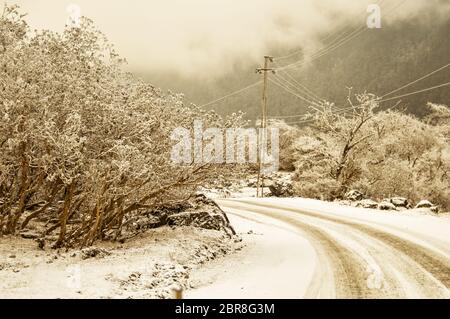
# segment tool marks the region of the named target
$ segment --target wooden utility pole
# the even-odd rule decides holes
[[[264,56],[264,68],[257,68],[256,72],[263,75],[263,87],[261,109],[261,131],[258,135],[258,166],[257,189],[257,197],[264,197],[264,176],[262,175],[262,171],[264,160],[264,150],[261,144],[268,137],[264,135],[268,134],[265,129],[267,128],[267,94],[268,76],[268,72],[272,72],[275,73],[275,69],[269,68],[269,62],[273,62],[273,57],[269,56]],[[262,139],[261,133],[266,137]]]

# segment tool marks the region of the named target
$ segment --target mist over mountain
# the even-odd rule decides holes
[[[255,69],[262,66],[264,54],[278,57],[299,51],[290,58],[277,62],[281,66],[309,57],[324,47],[328,48],[354,30],[365,29],[362,33],[318,59],[300,68],[288,70],[292,76],[321,97],[340,105],[345,104],[349,86],[356,92],[367,91],[381,96],[424,75],[449,62],[450,0],[246,0],[238,3],[225,0],[173,0],[157,3],[150,1],[134,1],[132,5],[125,1],[77,0],[81,15],[89,16],[114,45],[121,56],[128,60],[128,69],[156,86],[186,94],[185,102],[203,105],[260,80],[262,75],[255,74]],[[31,28],[62,31],[68,17],[67,7],[72,0],[49,0],[45,1],[15,0],[26,14]],[[243,110],[251,120],[259,114],[261,86],[255,87],[206,107],[215,109],[223,114]],[[269,87],[269,115],[293,115],[306,111],[307,104],[270,82]],[[407,106],[410,111],[421,116],[425,102],[448,103],[449,93],[448,86],[402,99],[402,107]],[[450,71],[446,69],[398,93],[399,95],[446,82]],[[366,29],[368,4],[378,3],[381,7],[382,29]],[[382,106],[390,107],[390,102]]]
[[[355,93],[366,91],[381,96],[398,88],[450,62],[450,18],[444,17],[433,7],[409,18],[404,18],[384,23],[381,29],[369,29],[330,53],[300,68],[287,70],[294,78],[321,97],[340,106],[346,103],[349,87]],[[205,79],[173,72],[148,72],[140,73],[145,79],[164,89],[169,89],[185,93],[186,101],[202,105],[255,82],[261,79],[261,75],[255,73],[255,68],[260,67],[256,62],[243,59],[233,63],[231,71],[221,76]],[[259,113],[262,84],[207,107],[224,114],[242,110],[247,113],[250,120],[256,118]],[[270,82],[269,87],[269,115],[290,115],[301,114],[307,110],[307,103],[301,100]],[[400,99],[401,107],[414,114],[423,115],[425,111],[424,105],[429,101],[446,104],[450,98],[450,90],[446,87]],[[448,82],[450,70],[446,69],[430,77],[392,95],[396,96]],[[341,34],[348,34],[360,26],[359,21],[331,31],[333,35],[321,44],[325,47]],[[275,57],[284,55],[297,50],[281,45],[275,45],[266,51]],[[289,59],[280,61],[279,65],[286,65],[300,60],[304,55],[300,52]],[[383,103],[382,107],[389,107],[395,104],[398,100]],[[322,46],[318,45],[317,50]]]

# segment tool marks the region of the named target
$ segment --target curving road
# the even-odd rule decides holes
[[[238,200],[223,200],[217,201],[228,214],[257,221],[259,215],[287,224],[296,235],[307,239],[315,252],[316,260],[313,272],[303,295],[304,298],[450,298],[450,245],[433,234],[433,230],[450,233],[450,225],[449,220],[434,219],[430,216],[393,216],[386,213],[360,210],[348,214],[324,209],[312,208],[294,201],[272,200],[242,199]],[[430,231],[424,230],[424,223],[430,221]],[[299,273],[291,273],[290,277],[295,277]],[[391,223],[382,221],[392,219]]]

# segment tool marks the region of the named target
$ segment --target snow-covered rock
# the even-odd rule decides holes
[[[378,203],[370,199],[364,199],[357,202],[356,207],[369,208],[374,209],[378,208]]]
[[[439,212],[439,207],[438,206],[434,206],[430,208],[429,208],[431,212],[435,213],[436,214],[440,213]]]
[[[151,215],[145,214],[144,214],[140,216],[136,216],[134,220],[133,221],[129,223],[129,227],[134,230],[139,230],[143,231],[143,230],[156,228],[162,226],[162,223],[159,217]]]
[[[82,250],[81,251],[81,257],[83,260],[91,258],[103,258],[107,256],[111,255],[111,253],[105,249],[93,247],[89,247],[91,248],[86,248]]]
[[[438,212],[439,214],[439,210],[438,206],[434,205],[434,204],[427,200],[422,200],[414,207],[417,209],[427,209],[433,213],[437,214]]]
[[[215,201],[203,195],[198,195],[189,201],[189,208],[179,210],[179,212],[172,214],[168,214],[166,221],[168,226],[190,226],[215,230],[221,230],[230,235],[235,235],[235,231],[230,224],[229,220],[225,212],[219,207]]]
[[[292,181],[283,180],[279,180],[271,183],[272,184],[268,187],[272,195],[276,197],[289,197],[293,196],[294,192],[293,191],[293,186]]]
[[[257,180],[256,178],[252,178],[248,180],[247,186],[250,187],[256,187],[257,185]]]
[[[170,226],[191,226],[198,227],[206,229],[221,230],[228,226],[227,222],[223,215],[206,211],[189,211],[172,215],[167,218],[167,224]]]
[[[426,200],[421,200],[416,206],[415,208],[417,209],[418,208],[431,208],[435,206],[436,205],[433,205],[430,201]]]
[[[383,210],[397,210],[396,206],[391,202],[387,201],[383,201],[379,204],[378,205],[378,209]]]
[[[351,190],[345,194],[345,199],[348,200],[355,201],[359,201],[364,199],[364,194],[361,192],[357,190]]]
[[[391,203],[397,207],[409,208],[410,206],[408,199],[403,197],[393,197],[387,200],[387,201]]]

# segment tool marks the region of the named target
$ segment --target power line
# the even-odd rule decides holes
[[[200,106],[202,108],[221,101],[227,98],[238,94],[246,90],[256,86],[263,82],[262,81],[258,81],[258,82],[252,84],[248,86],[233,92],[222,97],[207,103]]]
[[[268,118],[270,119],[287,119],[301,117],[306,115],[304,114],[300,114],[298,115],[281,116],[272,116]]]
[[[327,40],[334,35],[332,32],[330,32],[327,37],[322,40],[322,41],[326,41]],[[386,0],[381,0],[376,3],[381,8],[385,1]],[[342,33],[341,35],[337,37],[332,41],[329,44],[334,42],[345,33]],[[363,13],[364,14],[368,13],[367,12],[366,9]],[[345,27],[346,30],[349,27]]]
[[[381,98],[383,98],[394,93],[399,91],[416,83],[446,68],[450,65],[450,63],[446,65],[422,77],[416,80],[389,93],[382,96]],[[304,116],[304,114],[300,114],[298,115],[284,116],[280,116],[272,117],[272,119],[294,118]],[[396,9],[405,3],[405,1],[401,1],[403,2],[397,3],[399,4],[388,13],[391,13]],[[285,71],[284,70],[285,67],[281,68],[278,69],[278,70],[288,74],[289,76],[290,74]],[[294,80],[295,80],[292,76],[290,77]],[[299,84],[301,83],[296,82]]]
[[[298,98],[309,104],[319,106],[318,104],[298,94],[294,91],[287,87],[277,80],[271,79],[269,79],[271,82],[282,88],[289,93]]]
[[[393,98],[383,99],[379,101],[382,102],[383,102],[392,100],[417,94],[433,90],[439,88],[444,87],[450,85],[450,82],[448,82],[446,83],[432,87],[425,89],[412,92],[403,95],[392,97]]]
[[[425,92],[444,87],[449,86],[450,86],[450,82],[446,82],[448,83],[445,83],[428,88],[412,92],[398,96],[393,97],[385,99],[376,100],[376,99],[370,101],[376,101],[379,103],[381,103],[398,99],[405,97],[414,95]],[[340,110],[340,112],[359,108],[363,107],[366,103],[346,108]],[[301,121],[295,122],[285,123],[289,125],[308,123],[316,120],[305,120]],[[335,114],[337,113],[339,112],[335,112]]]
[[[370,29],[366,26],[361,26],[352,32],[347,36],[333,45],[326,47],[320,50],[312,55],[309,61],[303,59],[285,66],[281,67],[281,69],[297,68],[304,65],[307,62],[312,62],[320,58],[341,47],[346,43],[356,37]],[[406,2],[406,0],[402,0],[385,15],[388,15],[392,13]]]
[[[379,103],[381,103],[413,95],[429,91],[450,85],[450,82],[445,83],[428,88],[412,92],[402,95],[389,98],[385,99],[383,98],[389,95],[393,92],[395,92],[399,91],[399,89],[395,90],[390,93],[386,94],[378,100],[374,99],[371,101],[376,101]],[[366,104],[361,104],[359,105],[358,105],[340,109],[335,112],[336,114],[345,111],[343,112],[364,106]],[[293,118],[305,116],[305,114],[298,114],[300,115],[295,115],[283,117],[275,117],[272,119],[287,118]],[[428,75],[421,78],[413,82],[415,82],[415,83],[433,73],[435,73],[439,70],[445,68],[443,67],[433,72],[432,72]],[[300,123],[298,122],[293,122],[296,123]],[[304,122],[299,122],[302,123]]]
[[[346,35],[347,32],[343,32],[330,43],[326,46],[311,56],[311,60],[309,62],[316,60],[321,57],[326,55],[342,46],[349,41],[361,34],[367,30],[366,26],[358,28],[349,34]],[[291,68],[298,67],[306,63],[303,58],[302,60],[287,65],[283,67],[279,67],[277,70],[282,72],[286,74],[295,82],[300,86],[302,86],[292,75],[287,72],[287,69]],[[406,2],[406,0],[402,0],[404,1],[399,2],[396,6],[392,7],[388,14],[392,13]],[[292,118],[304,116],[304,114],[300,115],[290,116],[283,118]],[[307,87],[306,89],[307,94],[310,99],[312,94],[307,91]],[[276,59],[278,60],[283,59],[288,57],[289,55]],[[381,5],[385,0],[381,0],[378,4]],[[292,85],[287,79],[283,79],[286,81]],[[293,53],[289,56],[291,56],[297,53]],[[317,94],[316,96],[313,100],[317,99]],[[345,35],[344,39],[341,37]],[[289,92],[292,94],[294,92]]]
[[[281,83],[278,81],[273,79],[269,79],[271,82],[282,88],[291,94],[304,101],[308,103],[312,106],[320,106],[320,105],[312,101],[311,101],[304,97],[298,94],[294,91],[285,86]]]
[[[262,81],[258,81],[258,82],[252,84],[248,86],[233,92],[226,95],[222,97],[207,103],[200,106],[200,107],[204,107],[214,104],[223,100],[227,98],[238,94],[246,90],[256,86],[263,82]],[[287,65],[287,66],[279,68],[278,69],[285,72],[287,72],[283,70],[291,65]],[[314,54],[317,54],[324,50],[327,47],[323,48]],[[299,62],[296,62],[292,64],[295,64]],[[281,58],[276,58],[279,59]]]
[[[366,27],[361,27],[354,31],[348,36],[343,39],[332,45],[329,44],[314,54],[312,56],[312,60],[308,61],[311,62],[331,52],[340,47],[352,39],[366,30]],[[223,100],[229,97],[236,95],[260,84],[262,81],[257,82],[236,91],[230,93],[222,97],[202,105],[199,107],[205,107],[214,104]],[[298,61],[280,68],[280,70],[285,70],[286,68],[290,68],[299,67],[305,63],[300,64],[300,62],[306,62],[304,61]],[[395,9],[403,4],[407,0],[403,0],[403,2],[391,11],[395,10]],[[338,37],[331,42],[331,44],[341,37],[344,33]],[[380,5],[385,0],[381,0],[378,5]],[[284,58],[281,57],[277,59]],[[363,30],[359,29],[363,28]]]
[[[367,27],[360,27],[344,37],[343,39],[339,40],[338,39],[345,35],[347,32],[342,33],[327,45],[312,55],[310,62],[317,60],[321,57],[326,55],[342,46],[346,43],[367,30]],[[299,82],[291,75],[285,70],[298,67],[304,65],[307,61],[302,60],[283,66],[277,69],[285,73],[289,77],[300,87],[302,87],[310,99],[313,95],[314,96],[313,100],[321,100],[317,95]],[[202,105],[199,107],[205,107],[214,104],[223,100],[229,97],[236,95],[260,84],[262,81],[257,82],[236,91],[230,93],[222,97]],[[391,13],[406,2],[406,0],[404,0],[388,12]],[[297,53],[292,53],[286,56],[277,58],[278,60],[286,58]],[[383,0],[379,1],[379,5],[385,1]],[[296,93],[290,92],[290,93],[295,95],[298,97]],[[288,80],[284,78],[285,82]],[[289,82],[291,86],[293,84]]]
[[[296,90],[301,94],[303,94],[307,97],[316,102],[320,103],[322,100],[313,94],[309,93],[308,91],[297,84],[294,83],[290,81],[290,80],[278,73],[275,75],[275,79],[276,78],[282,82],[284,82],[290,85],[290,86]]]
[[[336,40],[346,33],[344,33],[339,36],[334,40],[333,41],[317,51],[311,55],[311,61],[315,60],[315,59],[327,54],[340,46],[344,44],[350,40],[357,35],[361,33],[361,29],[365,29],[365,27],[360,27],[347,35],[342,39],[338,41]],[[304,57],[303,58],[297,61],[287,65],[280,68],[282,70],[297,67],[295,66],[300,66],[306,63],[306,61]],[[353,36],[351,35],[356,34]]]
[[[310,99],[316,103],[319,104],[323,101],[317,98],[313,95],[309,93],[305,90],[300,90],[302,89],[284,77],[279,74],[275,74],[274,77],[282,83],[286,83],[294,89],[299,91],[299,94],[303,94],[309,99]]]
[[[397,89],[382,96],[382,98],[383,98],[399,91],[416,83],[437,73],[450,66],[450,63],[446,65],[434,71],[433,71],[426,75],[418,79],[403,86]]]
[[[397,96],[390,98],[384,98],[396,92],[400,91],[400,90],[418,82],[421,80],[426,78],[450,66],[450,63],[446,65],[420,78],[404,86],[382,96],[378,101],[380,103],[405,97],[412,95],[429,91],[439,88],[443,87],[448,86],[450,82],[424,89],[408,93],[403,95]],[[273,117],[273,119],[288,118],[294,118],[304,116],[304,114],[297,114],[299,115],[283,116],[279,116]],[[354,107],[348,107],[350,108],[345,108],[338,110],[338,112],[341,110],[346,110],[354,108]],[[359,105],[355,107],[361,106],[362,105]]]
[[[275,57],[277,61],[287,59],[298,54],[303,51],[303,48],[296,50],[295,51],[284,56],[279,57]],[[332,44],[345,34],[348,32],[347,31],[340,33],[338,36],[329,43],[326,45],[328,46]],[[329,34],[323,39],[320,41],[324,42],[337,33],[329,32]],[[385,0],[381,0],[376,3],[380,6],[382,5]],[[347,27],[344,28],[347,29]],[[366,12],[365,10],[364,13]]]
[[[324,56],[337,49],[349,41],[365,31],[366,31],[365,27],[360,27],[360,28],[354,31],[348,36],[344,38],[344,39],[337,43],[328,47],[322,49],[312,55],[310,60],[308,61],[303,59],[299,61],[289,64],[280,68],[279,70],[283,70],[301,67],[302,66],[308,62],[312,62],[318,59],[323,56]]]
[[[308,95],[314,99],[320,102],[324,99],[320,97],[310,89],[301,83],[293,76],[287,71],[285,70],[279,70],[287,76],[299,87],[296,88],[300,91],[303,91]],[[281,77],[282,77],[279,73],[278,75]],[[275,65],[277,65],[276,62]]]

